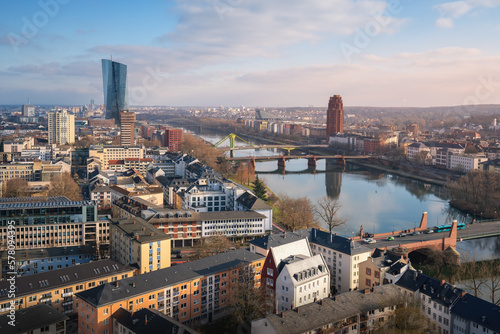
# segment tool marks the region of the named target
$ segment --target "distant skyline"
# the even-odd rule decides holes
[[[362,0],[303,1],[295,0],[210,0],[168,1],[152,0],[145,3],[114,1],[39,0],[41,1],[4,1],[0,17],[0,104],[23,104],[31,97],[31,104],[88,104],[92,98],[98,105],[103,103],[101,58],[109,58],[127,65],[130,105],[206,106],[268,106],[281,107],[302,106],[327,107],[330,95],[341,95],[345,106],[418,107],[500,103],[500,0],[423,1],[405,0],[378,1]]]

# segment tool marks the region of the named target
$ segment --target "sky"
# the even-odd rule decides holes
[[[330,96],[340,94],[346,106],[419,107],[500,103],[500,0],[471,0],[451,1],[429,0],[391,0],[387,1],[355,0],[185,0],[114,1],[41,0],[37,1],[2,0],[0,15],[0,104],[23,104],[30,98],[32,104],[82,105],[94,99],[96,104],[103,103],[101,58],[111,58],[128,66],[130,105],[171,106],[326,107]]]

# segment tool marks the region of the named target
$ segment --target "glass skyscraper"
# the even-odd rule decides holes
[[[129,109],[127,76],[127,65],[106,59],[102,59],[103,91],[104,89],[105,117],[107,119],[115,119],[115,124],[120,124],[120,112]]]

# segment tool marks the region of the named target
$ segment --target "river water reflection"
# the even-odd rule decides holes
[[[470,217],[465,216],[448,206],[445,190],[441,187],[354,165],[348,164],[344,167],[337,165],[335,160],[318,159],[315,173],[308,169],[307,159],[287,160],[284,174],[278,170],[277,161],[256,162],[256,172],[276,195],[283,194],[293,197],[307,197],[314,204],[325,195],[339,199],[342,206],[340,215],[348,218],[348,223],[334,231],[339,234],[349,236],[359,232],[362,224],[365,231],[372,233],[389,232],[393,230],[411,229],[419,224],[421,216],[424,211],[428,213],[428,226],[432,226],[447,223],[454,219],[461,221],[471,221]],[[482,259],[496,257],[500,249],[500,238],[488,238],[461,242],[457,245],[460,252],[475,254]],[[236,151],[234,156],[266,156],[283,154],[276,150],[269,150],[260,149]],[[225,136],[212,134],[201,134],[201,137],[210,142],[216,143]],[[248,144],[236,143],[241,146]]]

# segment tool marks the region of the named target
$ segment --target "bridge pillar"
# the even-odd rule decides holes
[[[345,157],[343,156],[339,157],[337,160],[337,164],[340,165],[345,166],[346,162]]]
[[[254,171],[255,171],[256,163],[254,158],[253,158],[251,159],[250,159],[248,163],[249,163],[250,168]]]
[[[286,165],[286,160],[283,156],[279,158],[278,159],[278,168],[280,168],[285,169]]]
[[[311,168],[311,167],[316,168],[317,166],[317,161],[316,157],[312,157],[314,158],[308,158],[308,167]]]
[[[423,212],[422,215],[420,225],[418,229],[419,230],[427,230],[427,212]]]

